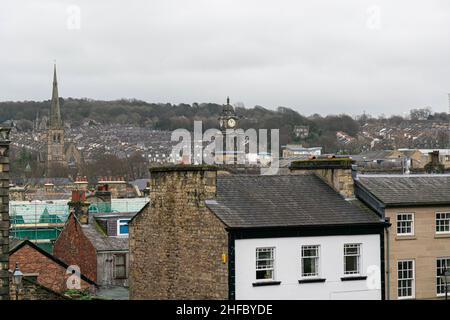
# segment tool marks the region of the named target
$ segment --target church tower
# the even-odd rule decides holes
[[[49,127],[47,137],[47,175],[49,175],[51,171],[57,167],[66,167],[65,155],[64,148],[65,150],[64,130],[63,123],[61,117],[59,99],[57,79],[56,70],[56,64],[54,68],[53,87],[51,105]]]

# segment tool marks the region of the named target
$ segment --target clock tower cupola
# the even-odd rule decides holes
[[[225,131],[227,129],[236,129],[238,122],[238,118],[232,105],[230,105],[230,100],[228,96],[227,99],[227,104],[223,106],[223,108],[219,118],[219,123],[220,129],[221,131]]]

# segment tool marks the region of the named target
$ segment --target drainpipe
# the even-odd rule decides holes
[[[390,253],[389,246],[390,248],[389,241],[389,227],[385,227],[386,233],[386,277],[386,281],[387,285],[386,300],[390,300]],[[385,220],[386,222],[390,222],[388,221],[391,219],[387,218]]]

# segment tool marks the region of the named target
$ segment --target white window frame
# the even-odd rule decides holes
[[[415,223],[415,214],[410,212],[404,212],[402,213],[397,213],[396,218],[396,232],[397,236],[414,236],[415,232],[414,227]],[[399,220],[399,216],[403,216],[401,215],[411,215],[411,232],[409,233],[399,233],[399,225],[398,227]],[[406,220],[400,220],[404,222]]]
[[[273,281],[276,279],[275,272],[275,263],[276,259],[275,258],[276,248],[274,247],[257,247],[255,251],[255,281],[258,282],[262,282]],[[266,271],[271,269],[272,273],[272,278],[268,279],[257,279],[256,275],[257,271]],[[269,250],[272,252],[272,259],[258,259],[258,251]],[[270,268],[258,268],[258,261],[262,261],[263,260],[272,260],[272,267]]]
[[[436,296],[439,297],[445,296],[445,289],[443,293],[438,293],[438,289],[441,279],[439,274],[437,264],[439,259],[440,260],[447,260],[448,262],[446,268],[450,268],[450,257],[438,257],[436,260]],[[445,285],[444,286],[445,288]]]
[[[435,230],[436,234],[450,234],[450,217],[450,212],[436,212],[435,217]],[[447,231],[439,231],[437,230],[438,226],[438,220],[442,221],[449,220],[449,230]],[[449,217],[447,218],[441,219],[443,218],[438,219],[438,215],[443,215],[448,215]]]
[[[344,260],[343,262],[344,272],[344,276],[352,277],[353,276],[357,276],[361,275],[362,265],[362,244],[360,243],[346,243],[345,245],[344,243],[343,256]],[[356,256],[357,258],[357,272],[347,272],[346,269],[346,257],[349,256]],[[357,254],[346,254],[346,247],[349,246],[356,247],[358,251]]]
[[[131,219],[125,218],[123,219],[118,219],[117,222],[117,236],[120,237],[126,237],[130,234],[128,233],[121,233],[120,231],[120,227],[126,225],[128,225]],[[122,221],[126,221],[126,223],[120,222]]]
[[[320,245],[302,245],[301,248],[301,266],[300,275],[302,279],[311,279],[320,278],[321,272],[320,262],[321,250]],[[316,262],[315,264],[316,270],[316,274],[314,275],[305,275],[303,274],[304,266],[304,258],[316,258]],[[309,249],[314,248],[312,247],[317,248],[317,255],[315,256],[305,256],[303,255],[304,249],[308,250]]]
[[[405,259],[401,260],[397,260],[397,269],[396,267],[397,275],[397,298],[398,300],[409,299],[415,299],[415,279],[416,281],[415,274],[415,260],[413,259]],[[399,267],[399,263],[401,263],[402,262],[412,262],[412,278],[400,279],[398,277]],[[411,280],[411,296],[399,296],[399,281],[402,280]]]

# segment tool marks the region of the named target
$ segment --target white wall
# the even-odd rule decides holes
[[[236,299],[319,299],[323,300],[332,299],[381,299],[380,256],[380,235],[351,235],[349,236],[334,236],[312,237],[277,238],[235,240],[235,281]],[[254,288],[252,284],[256,281],[256,247],[275,247],[275,281],[281,281],[281,285],[260,286]],[[307,283],[299,284],[298,281],[301,277],[301,245],[320,245],[320,278],[326,278],[326,282],[316,283]],[[368,280],[350,281],[340,281],[344,274],[343,246],[347,243],[361,243],[361,276],[368,276]]]

